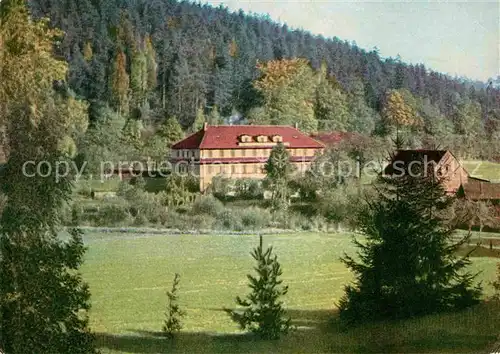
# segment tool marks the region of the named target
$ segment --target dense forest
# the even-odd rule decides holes
[[[63,29],[65,33],[57,47],[57,54],[69,62],[68,86],[74,97],[88,102],[90,127],[98,127],[108,106],[123,119],[125,135],[134,137],[146,149],[162,145],[162,139],[149,140],[159,132],[163,139],[178,137],[175,123],[165,128],[164,123],[174,116],[185,132],[194,131],[204,120],[217,124],[231,116],[246,117],[250,122],[273,124],[300,124],[301,129],[308,131],[329,130],[356,131],[366,135],[389,136],[396,125],[411,146],[440,143],[480,158],[493,158],[494,144],[500,139],[500,90],[491,83],[479,83],[451,77],[431,70],[422,65],[409,65],[396,58],[381,58],[376,48],[369,52],[337,37],[325,38],[275,22],[267,16],[237,12],[231,13],[227,8],[168,0],[32,0],[30,4],[33,17],[50,17],[52,25]],[[85,137],[76,142],[79,148],[89,139],[90,128]]]

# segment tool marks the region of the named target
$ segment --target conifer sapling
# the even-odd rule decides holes
[[[185,312],[180,309],[178,302],[178,288],[180,280],[180,274],[176,273],[173,280],[172,289],[167,292],[168,302],[167,309],[165,313],[166,319],[164,322],[163,331],[169,338],[173,338],[175,333],[179,332],[182,328],[181,318],[185,316]]]
[[[248,330],[256,334],[263,339],[279,339],[282,334],[287,334],[291,328],[291,319],[286,317],[283,302],[279,299],[288,293],[288,286],[282,286],[282,280],[279,279],[282,274],[282,270],[276,255],[273,255],[272,247],[263,250],[263,243],[262,234],[259,237],[259,246],[252,251],[252,256],[257,262],[255,269],[258,276],[248,275],[249,285],[252,291],[245,299],[241,299],[238,295],[236,299],[237,304],[245,308],[243,313],[229,310],[227,311],[235,322],[239,324],[242,329]]]

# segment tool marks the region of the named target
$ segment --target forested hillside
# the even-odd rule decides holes
[[[158,125],[174,116],[185,131],[193,131],[204,119],[216,124],[229,115],[241,115],[253,122],[291,124],[298,122],[303,130],[348,130],[381,136],[388,136],[395,126],[407,135],[408,144],[418,146],[432,141],[451,146],[466,147],[468,153],[480,157],[491,158],[491,149],[476,146],[481,141],[496,142],[500,137],[500,91],[492,85],[479,88],[476,83],[455,79],[430,70],[423,65],[408,65],[397,59],[382,59],[376,50],[366,51],[336,37],[326,38],[278,24],[268,17],[229,12],[227,8],[166,0],[31,0],[31,9],[35,17],[48,16],[54,25],[66,31],[57,52],[70,63],[69,86],[76,96],[89,102],[91,128],[102,121],[103,107],[108,103],[114,112],[106,112],[123,120],[125,135],[153,150],[164,140],[149,140],[159,131],[163,131],[162,139],[170,130]],[[283,59],[304,58],[309,62]]]

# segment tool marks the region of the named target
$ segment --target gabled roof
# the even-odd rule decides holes
[[[416,161],[423,161],[425,160],[429,163],[434,162],[436,165],[440,162],[447,152],[447,150],[398,150],[384,170],[384,174],[389,175],[393,175],[395,172],[395,167],[405,170],[411,162]],[[402,172],[399,169],[398,173]]]
[[[204,135],[204,131],[200,129],[200,131],[190,135],[182,140],[174,144],[171,148],[174,149],[194,149],[198,147],[203,139]]]
[[[222,125],[220,126],[209,126],[186,138],[178,142],[171,147],[174,149],[227,149],[272,148],[275,144],[271,140],[267,143],[262,143],[254,146],[250,145],[239,145],[239,137],[243,135],[248,135],[254,137],[261,135],[267,136],[280,135],[288,148],[324,148],[323,144],[301,132],[297,129],[290,126],[256,125]]]

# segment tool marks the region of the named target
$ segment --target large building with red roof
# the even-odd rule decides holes
[[[296,166],[298,171],[305,171],[318,152],[322,152],[325,147],[322,143],[303,133],[296,128],[289,126],[243,125],[211,126],[205,124],[204,128],[180,141],[172,146],[170,160],[176,172],[186,173],[190,171],[200,178],[200,190],[204,191],[210,184],[214,176],[220,175],[232,178],[248,178],[261,179],[265,177],[264,167],[270,155],[271,149],[279,143],[283,143],[286,147],[290,154],[292,163]]]

